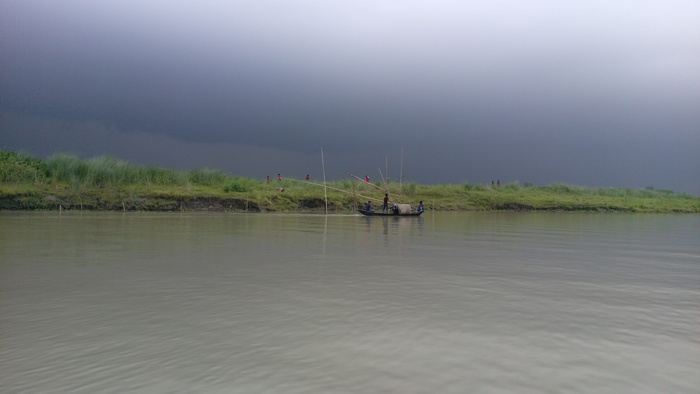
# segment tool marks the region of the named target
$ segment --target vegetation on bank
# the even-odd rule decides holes
[[[290,179],[265,181],[241,177],[232,177],[219,170],[203,168],[186,171],[177,171],[154,167],[137,166],[112,157],[100,157],[84,160],[73,155],[61,154],[42,160],[23,153],[0,150],[0,209],[69,209],[138,211],[143,210],[171,211],[191,210],[276,211],[284,212],[303,211],[325,212],[327,202],[328,211],[349,212],[371,200],[374,205],[380,205],[384,194],[388,192],[393,201],[417,205],[421,199],[428,209],[445,211],[462,210],[546,210],[618,212],[700,213],[700,198],[686,194],[652,189],[589,188],[562,184],[543,186],[513,183],[497,187],[477,184],[421,185],[414,183],[367,184],[361,181],[347,180],[330,182],[325,185],[312,181]]]

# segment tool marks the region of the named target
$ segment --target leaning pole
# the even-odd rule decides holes
[[[328,213],[328,208],[327,191],[326,182],[325,167],[323,151],[323,149],[321,146],[322,169],[323,173],[324,189],[325,209],[326,216]]]

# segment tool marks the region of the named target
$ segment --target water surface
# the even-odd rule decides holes
[[[191,392],[224,393],[567,393],[697,393],[700,386],[700,216],[525,213],[427,213],[421,218],[389,218],[342,215],[82,213],[76,212],[17,213],[1,212],[0,217],[0,393],[56,393]]]

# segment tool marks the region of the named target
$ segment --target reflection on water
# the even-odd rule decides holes
[[[0,218],[0,392],[54,393],[141,392],[301,393],[554,392],[696,392],[700,384],[700,313],[697,308],[700,297],[700,220],[699,216],[479,213],[427,213],[419,218],[366,217],[354,215],[34,213],[1,213]]]

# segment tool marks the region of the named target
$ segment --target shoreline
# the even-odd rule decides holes
[[[0,196],[0,211],[77,211],[100,212],[228,212],[263,213],[297,213],[322,214],[326,212],[324,198],[285,199],[285,206],[275,204],[274,198],[266,205],[246,196],[232,196],[228,197],[210,196],[132,196],[121,198],[108,198],[101,196],[74,198],[52,194],[30,193],[11,196],[3,192]],[[567,212],[596,213],[649,213],[700,214],[698,203],[694,206],[674,207],[664,205],[663,209],[650,206],[635,206],[631,204],[602,203],[594,201],[581,201],[577,204],[551,204],[539,206],[517,201],[491,201],[491,205],[475,207],[469,205],[469,195],[461,199],[434,199],[426,204],[427,211],[440,212]],[[362,205],[358,202],[348,201],[339,202],[336,198],[328,207],[328,213],[342,214],[355,212]]]

